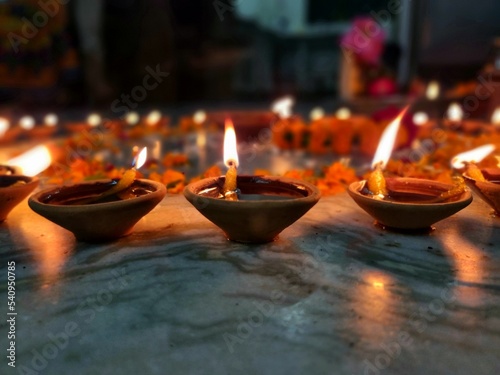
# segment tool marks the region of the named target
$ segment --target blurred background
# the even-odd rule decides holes
[[[48,108],[60,109],[85,107],[110,108],[117,99],[123,104],[130,100],[137,110],[154,105],[168,106],[193,102],[237,101],[266,103],[284,94],[290,94],[305,102],[325,99],[351,102],[368,98],[381,99],[419,95],[430,80],[438,80],[451,95],[463,96],[473,89],[479,75],[490,69],[500,48],[495,39],[500,33],[497,17],[500,12],[500,2],[493,0],[481,0],[480,6],[465,0],[254,0],[0,0],[0,103],[3,108],[21,107],[25,109]]]

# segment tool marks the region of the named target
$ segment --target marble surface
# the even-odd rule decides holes
[[[500,374],[500,219],[489,215],[491,209],[477,199],[465,210],[435,225],[435,230],[427,234],[411,235],[388,232],[380,228],[345,194],[323,199],[308,213],[272,243],[254,246],[228,242],[217,228],[203,217],[181,196],[169,196],[138,224],[131,235],[116,242],[97,245],[76,243],[72,235],[32,212],[24,201],[0,227],[1,291],[2,312],[7,310],[7,262],[16,261],[16,300],[17,304],[16,369],[8,367],[5,361],[7,326],[5,317],[0,326],[2,349],[1,374],[330,374]]]

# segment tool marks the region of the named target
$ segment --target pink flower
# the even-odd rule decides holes
[[[378,65],[382,54],[386,35],[382,27],[371,17],[364,16],[355,18],[349,31],[342,36],[340,44],[342,48],[348,55],[353,54],[361,62],[372,65]]]

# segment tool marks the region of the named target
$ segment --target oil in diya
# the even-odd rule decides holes
[[[319,190],[313,185],[297,180],[284,178],[264,176],[242,176],[237,174],[238,158],[234,131],[229,120],[227,122],[224,145],[224,161],[229,168],[226,176],[204,179],[188,185],[184,191],[184,196],[199,212],[222,230],[230,240],[246,243],[260,243],[272,241],[285,229],[301,217],[316,204],[320,197]]]

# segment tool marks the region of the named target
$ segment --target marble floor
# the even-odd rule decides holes
[[[324,198],[304,217],[282,233],[275,242],[262,245],[245,245],[227,241],[217,227],[205,219],[181,196],[169,196],[137,225],[131,235],[115,242],[97,245],[77,243],[71,234],[32,212],[23,201],[0,227],[0,242],[2,311],[7,312],[7,262],[15,262],[16,288],[16,369],[8,367],[5,361],[6,339],[9,327],[4,314],[0,328],[3,351],[0,374],[53,374],[57,375],[134,374],[315,374],[474,374],[500,374],[500,219],[490,216],[490,210],[479,198],[461,212],[435,225],[435,231],[418,235],[398,234],[381,229],[345,194]]]

